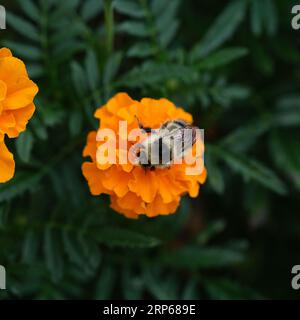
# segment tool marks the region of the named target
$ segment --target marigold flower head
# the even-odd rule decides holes
[[[0,183],[5,182],[12,178],[15,166],[12,154],[8,150],[5,144],[4,139],[6,134],[10,138],[17,138],[21,132],[24,131],[29,120],[32,116],[35,110],[33,100],[38,91],[38,87],[29,78],[24,64],[21,60],[14,57],[9,49],[3,47],[0,51]]]
[[[88,136],[87,143],[82,156],[90,157],[91,161],[82,163],[82,172],[88,183],[92,195],[109,194],[111,201],[111,208],[129,218],[136,218],[140,215],[146,215],[150,217],[175,213],[184,194],[188,194],[192,197],[198,197],[200,184],[204,183],[206,179],[206,170],[203,165],[201,171],[196,175],[186,175],[187,164],[174,164],[165,169],[149,170],[130,163],[100,164],[97,157],[97,149],[103,142],[96,141],[97,132],[93,131]],[[100,129],[112,129],[116,134],[117,142],[124,137],[118,132],[120,120],[127,121],[127,130],[138,129],[138,118],[145,127],[158,128],[167,121],[181,119],[189,123],[193,121],[192,116],[165,98],[159,99],[144,98],[140,101],[133,100],[125,93],[118,93],[105,104],[96,111],[95,115],[100,121]],[[116,152],[118,159],[124,151],[117,143]],[[129,142],[128,148],[133,145]]]

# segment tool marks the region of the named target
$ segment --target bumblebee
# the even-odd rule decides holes
[[[157,130],[142,126],[144,125],[138,121],[140,130],[148,134],[148,137],[140,143],[134,145],[133,149],[135,164],[147,169],[151,170],[168,168],[177,160],[182,160],[186,152],[192,148],[196,141],[196,132],[198,128],[189,124],[183,120],[179,119],[165,122]]]

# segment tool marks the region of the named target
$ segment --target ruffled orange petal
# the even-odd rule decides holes
[[[12,86],[14,86],[18,83],[20,79],[28,78],[28,75],[24,63],[20,60],[14,57],[3,57],[5,58],[0,58],[0,79],[4,81],[5,81],[6,84],[8,88]]]
[[[98,169],[96,165],[94,163],[84,162],[82,166],[82,171],[85,178],[87,179],[92,196],[93,195],[99,195],[103,193],[111,194],[110,193],[110,191],[105,188],[102,183],[102,182],[105,178],[105,172]]]
[[[149,203],[153,201],[157,192],[158,188],[157,182],[155,177],[155,173],[148,170],[145,170],[140,167],[137,167],[132,171],[133,175],[133,179],[130,180],[128,184],[130,191],[134,192],[135,193],[142,198],[145,202]]]
[[[25,130],[28,122],[34,113],[35,111],[35,106],[32,102],[31,104],[21,109],[11,110],[11,114],[13,117],[15,121],[15,123],[12,128],[8,128],[6,132],[9,137],[12,138],[18,137],[19,134]]]
[[[6,98],[3,104],[4,109],[6,110],[10,109],[11,110],[23,108],[31,104],[34,98],[38,91],[38,87],[30,80],[28,78],[24,78],[19,80],[16,84],[10,86],[7,93]]]
[[[0,102],[4,100],[6,96],[7,92],[7,86],[5,82],[1,80],[0,81]],[[1,109],[0,112],[2,111]]]
[[[175,180],[173,176],[167,173],[163,170],[159,170],[156,174],[156,176],[158,187],[158,193],[160,194],[161,198],[164,203],[169,203],[180,196],[185,190],[184,186],[182,186],[179,182]]]
[[[0,58],[8,57],[12,57],[12,55],[11,51],[7,48],[1,48],[0,51]]]
[[[15,118],[11,112],[5,112],[5,111],[0,114],[0,133],[4,134],[8,132],[10,130],[16,125],[16,121]]]
[[[3,183],[8,181],[13,177],[15,169],[15,164],[14,159],[12,153],[10,153],[6,146],[4,142],[4,136],[0,134],[0,183]]]
[[[179,199],[177,199],[169,203],[164,203],[160,195],[157,195],[153,201],[151,203],[147,204],[145,214],[149,217],[154,217],[158,215],[168,215],[176,212],[180,202]]]
[[[132,175],[124,171],[118,166],[112,166],[106,173],[106,179],[103,180],[103,186],[107,189],[113,192],[119,197],[123,197],[127,194],[128,190],[129,192],[128,183]]]
[[[122,213],[125,217],[132,219],[137,219],[139,215],[136,213],[135,212],[133,208],[131,208],[127,209],[119,205],[120,201],[120,199],[116,196],[111,196],[111,203],[110,207],[117,212],[118,212]]]
[[[83,156],[86,157],[88,156],[92,158],[93,162],[97,161],[96,160],[96,153],[97,149],[96,140],[96,131],[95,131],[88,133],[87,144],[83,151]]]
[[[109,112],[113,113],[114,114],[118,114],[116,113],[120,110],[119,109],[130,106],[132,104],[134,104],[134,100],[130,98],[128,94],[126,93],[121,93],[123,92],[116,94],[114,97],[107,102],[106,106]]]

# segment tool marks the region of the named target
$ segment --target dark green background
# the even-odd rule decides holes
[[[299,201],[300,177],[299,129],[300,117],[300,69],[299,32],[291,28],[291,8],[298,1],[274,0],[189,1],[177,0],[122,0],[115,1],[87,0],[11,1],[2,1],[7,10],[7,30],[0,30],[1,45],[8,47],[27,64],[31,78],[41,87],[36,102],[37,110],[26,131],[17,140],[8,142],[9,148],[15,152],[16,174],[12,181],[0,186],[0,263],[7,268],[7,290],[0,292],[2,298],[65,299],[73,298],[176,299],[197,298],[226,299],[297,298],[300,294],[291,288],[291,267],[299,262],[300,230]],[[167,97],[193,114],[196,125],[205,129],[206,155],[208,178],[197,199],[184,198],[177,214],[153,219],[142,217],[137,221],[128,220],[110,210],[108,197],[92,197],[81,173],[82,153],[87,133],[97,128],[97,122],[93,117],[94,110],[118,91],[127,91],[135,100],[144,97]]]

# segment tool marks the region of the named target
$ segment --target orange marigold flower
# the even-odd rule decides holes
[[[103,143],[96,140],[97,132],[93,131],[88,135],[87,144],[83,152],[83,156],[91,158],[91,162],[84,162],[82,166],[82,172],[88,182],[90,190],[92,195],[109,194],[111,199],[111,207],[116,211],[124,215],[129,218],[136,218],[140,215],[146,215],[150,217],[175,213],[180,203],[181,196],[188,194],[192,197],[198,197],[200,184],[204,183],[206,179],[206,169],[202,166],[200,173],[196,175],[186,175],[187,163],[173,164],[169,168],[163,169],[149,170],[130,163],[124,164],[119,163],[113,164],[100,164],[97,160],[97,148]],[[96,111],[95,115],[100,121],[100,125],[99,129],[112,129],[116,134],[116,154],[119,159],[123,150],[118,148],[118,143],[122,136],[119,131],[119,120],[127,121],[127,130],[138,129],[138,124],[137,119],[146,127],[157,129],[165,122],[170,120],[181,119],[189,123],[193,121],[192,116],[181,108],[177,108],[173,103],[166,99],[156,99],[144,98],[140,101],[133,100],[125,93],[118,93],[103,106]],[[129,147],[133,145],[133,142],[128,141],[128,152]]]
[[[0,50],[0,183],[5,182],[12,178],[15,166],[12,154],[8,150],[5,145],[4,140],[5,134],[10,138],[18,137],[19,134],[26,129],[27,123],[32,116],[35,110],[33,100],[38,91],[36,84],[29,79],[24,63],[19,59],[13,57],[11,51],[5,47]]]

